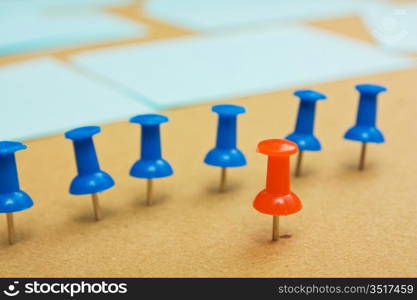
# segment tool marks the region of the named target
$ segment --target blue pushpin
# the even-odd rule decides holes
[[[173,170],[169,163],[162,158],[160,135],[160,124],[168,122],[168,118],[166,116],[155,114],[145,114],[143,115],[138,115],[130,119],[130,123],[136,123],[141,125],[141,156],[139,160],[134,163],[130,171],[130,175],[134,177],[147,179],[147,206],[151,205],[152,192],[153,188],[153,178],[160,178],[170,176],[173,174]]]
[[[303,151],[321,151],[321,146],[320,142],[317,137],[314,136],[314,126],[316,103],[319,100],[323,100],[327,98],[324,94],[311,90],[299,90],[294,93],[294,95],[300,98],[300,101],[295,131],[287,136],[286,139],[291,141],[297,144],[299,149],[295,173],[295,176],[299,176],[301,173],[301,167]]]
[[[387,91],[386,87],[372,84],[360,84],[355,86],[360,94],[356,123],[356,124],[345,133],[344,138],[350,140],[358,141],[362,142],[361,154],[360,157],[359,170],[363,170],[365,162],[366,148],[367,143],[383,143],[385,140],[383,134],[376,126],[377,102],[377,97],[379,93]]]
[[[110,188],[115,185],[114,181],[110,175],[100,169],[98,160],[93,140],[93,136],[101,132],[100,127],[96,126],[88,126],[74,129],[65,133],[65,137],[73,141],[73,143],[78,173],[78,174],[72,181],[70,187],[70,193],[74,195],[82,195],[91,194],[95,219],[97,222],[100,218],[100,207],[97,193],[101,192]]]
[[[216,147],[211,150],[207,153],[204,162],[207,164],[214,166],[221,167],[221,177],[219,191],[224,192],[226,181],[226,171],[228,167],[241,167],[246,165],[246,160],[244,154],[236,147],[237,137],[237,115],[245,113],[246,111],[244,107],[235,105],[223,104],[225,105],[217,105],[212,107],[212,111],[219,115],[218,121]]]
[[[33,206],[33,202],[29,195],[20,189],[15,157],[15,152],[28,148],[23,143],[8,141],[1,141],[0,144],[0,213],[5,213],[7,218],[8,230],[8,241],[11,246],[15,240],[15,234],[13,217],[13,213],[27,209]]]

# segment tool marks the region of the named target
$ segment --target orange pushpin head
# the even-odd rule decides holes
[[[266,183],[266,188],[257,195],[253,203],[255,209],[262,213],[277,216],[283,216],[295,213],[301,210],[302,206],[300,199],[295,194],[290,191],[290,155],[297,153],[298,149],[297,145],[291,141],[279,139],[272,139],[259,142],[257,151],[268,156],[267,178]]]
[[[298,145],[290,141],[281,139],[268,139],[270,140],[265,140],[259,143],[257,148],[257,152],[270,156],[288,156],[294,154],[298,152]]]

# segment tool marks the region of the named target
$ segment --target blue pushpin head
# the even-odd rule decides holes
[[[360,95],[358,110],[357,115],[356,124],[345,133],[344,138],[346,139],[358,141],[365,143],[382,143],[385,141],[384,137],[382,133],[376,126],[377,100],[378,94],[387,90],[385,87],[377,85],[371,84],[360,84],[355,87],[359,91]]]
[[[325,95],[315,91],[311,90],[299,90],[294,93],[294,95],[300,98],[300,101],[295,131],[287,136],[286,139],[296,143],[298,146],[300,151],[321,151],[321,146],[320,142],[317,137],[314,136],[314,125],[315,113],[316,101],[328,99]]]
[[[140,124],[142,128],[141,143],[141,158],[135,162],[130,171],[130,175],[134,177],[151,179],[154,178],[158,178],[170,176],[173,174],[173,170],[169,163],[162,158],[161,144],[160,139],[160,124],[168,122],[168,118],[166,116],[155,114],[145,114],[143,115],[138,115],[130,119],[130,122]]]
[[[0,213],[12,213],[27,209],[33,206],[33,202],[30,196],[20,189],[17,171],[15,156],[15,151],[23,150],[27,148],[24,144],[18,142],[6,141],[2,141],[0,144]]]
[[[246,165],[246,159],[243,153],[236,147],[237,133],[237,115],[242,114],[246,112],[245,108],[241,106],[224,104],[225,105],[217,105],[212,107],[212,111],[217,113],[219,115],[216,146],[211,150],[207,154],[204,161],[207,164],[224,168],[231,167],[240,167]]]
[[[114,181],[110,175],[100,169],[92,137],[100,132],[100,127],[96,126],[88,126],[86,127],[82,127],[71,130],[65,133],[65,137],[72,140],[73,142],[78,174],[71,183],[70,188],[70,193],[75,195],[94,194],[108,189],[115,185]]]

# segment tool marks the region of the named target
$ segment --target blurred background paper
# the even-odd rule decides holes
[[[417,53],[417,3],[398,4],[384,3],[378,3],[378,6],[372,6],[365,10],[361,14],[362,18],[367,26],[369,31],[380,45],[385,48],[404,52]]]
[[[323,31],[301,26],[296,26],[283,29],[267,30],[184,38],[173,41],[164,41],[138,46],[130,46],[89,52],[74,57],[73,62],[81,67],[113,82],[141,97],[148,99],[163,108],[259,93],[275,90],[306,86],[314,83],[332,81],[362,75],[394,70],[414,66],[414,61],[379,49],[371,45]]]
[[[136,0],[0,0],[0,7],[5,7],[21,9],[46,8],[50,9],[59,8],[82,8],[103,6],[129,5],[127,4],[135,3]]]
[[[25,52],[41,50],[51,48],[90,44],[132,38],[142,37],[146,35],[147,31],[145,26],[117,16],[94,10],[90,10],[68,13],[63,12],[59,13],[38,9],[21,10],[17,15],[16,10],[11,9],[9,14],[0,14],[0,55],[6,55]]]
[[[228,28],[233,28],[241,26],[254,25],[258,23],[306,21],[310,20],[332,18],[356,13],[364,6],[368,4],[368,1],[362,0],[212,0],[208,1],[188,0],[149,0],[145,2],[145,10],[151,17],[192,30],[199,31],[203,31]]]
[[[409,52],[417,53],[417,4],[395,4],[389,1],[363,0],[168,0],[0,0],[0,56],[4,64],[0,66],[0,101],[3,105],[0,111],[0,139],[14,139],[31,138],[60,132],[75,126],[113,121],[146,111],[257,94],[275,90],[307,87],[312,84],[412,67],[417,61],[402,55]],[[368,44],[326,31],[307,27],[308,21],[349,16],[358,15],[380,46]],[[13,58],[24,59],[35,52],[91,45],[105,46],[98,50],[81,49],[79,55],[69,51],[64,58],[68,60],[65,64],[52,59],[47,53],[35,53],[45,58],[13,64]],[[151,39],[158,30],[158,22],[149,22],[153,17],[197,32],[191,36],[160,36],[158,41],[136,41],[147,36]],[[110,43],[128,39],[136,44],[121,46]],[[112,6],[120,8],[117,15],[105,9]],[[71,68],[71,64],[84,72]]]
[[[62,132],[73,127],[120,120],[125,119],[133,115],[150,111],[150,108],[96,81],[90,79],[73,70],[62,63],[49,59],[40,59],[8,66],[0,68],[1,109],[0,114],[0,140],[18,140],[38,137]]]

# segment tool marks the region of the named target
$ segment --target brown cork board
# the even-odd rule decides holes
[[[0,224],[0,277],[51,276],[76,277],[82,276],[153,277],[272,277],[413,276],[417,276],[417,148],[416,95],[417,69],[413,69],[309,86],[328,95],[329,100],[318,104],[316,124],[316,132],[323,144],[323,152],[305,154],[304,161],[304,176],[292,180],[292,190],[303,200],[304,208],[300,213],[281,218],[281,233],[292,236],[275,243],[270,241],[272,217],[255,212],[251,204],[254,197],[265,185],[266,157],[255,152],[257,143],[263,139],[283,137],[293,129],[298,102],[290,90],[274,92],[236,99],[223,99],[218,102],[244,105],[249,112],[239,118],[239,146],[247,156],[249,166],[230,170],[227,193],[217,193],[220,170],[203,164],[204,154],[214,145],[216,117],[210,110],[212,103],[163,111],[171,120],[162,127],[163,152],[174,168],[175,176],[155,181],[155,203],[151,208],[145,205],[145,181],[129,177],[129,168],[139,156],[139,126],[124,122],[102,126],[102,133],[94,139],[102,168],[110,173],[116,181],[116,187],[99,195],[104,217],[97,223],[93,221],[91,199],[87,196],[73,196],[68,193],[69,183],[76,173],[71,143],[61,135],[25,142],[30,148],[17,154],[22,189],[29,193],[35,201],[34,208],[15,214],[17,243],[12,246],[7,245],[5,219]],[[366,170],[361,172],[356,171],[360,144],[342,139],[344,132],[354,122],[358,96],[353,86],[361,82],[374,82],[388,86],[389,92],[380,96],[378,122],[387,139],[385,145],[369,145]],[[361,25],[352,26],[352,36],[366,38],[366,33],[359,32]],[[332,20],[315,26],[331,27]]]

